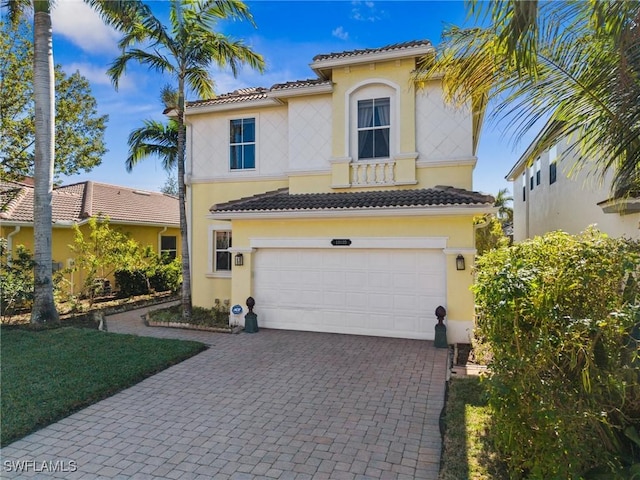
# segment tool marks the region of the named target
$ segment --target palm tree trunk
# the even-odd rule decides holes
[[[185,321],[190,321],[192,312],[191,289],[190,264],[188,233],[186,210],[185,162],[186,127],[184,121],[185,106],[184,95],[184,78],[180,75],[178,90],[178,115],[177,162],[178,177],[179,207],[182,252],[181,259],[183,277],[182,288],[182,316]]]
[[[34,84],[35,106],[34,211],[34,250],[35,256],[34,279],[34,302],[30,321],[37,324],[55,322],[59,320],[53,297],[52,266],[52,202],[54,155],[54,129],[55,107],[54,73],[52,43],[52,31],[49,0],[34,0]]]

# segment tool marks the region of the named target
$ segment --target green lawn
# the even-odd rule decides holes
[[[491,414],[490,409],[486,402],[483,385],[478,377],[451,378],[449,387],[444,419],[445,425],[444,450],[440,475],[440,480],[498,480],[509,479],[506,470],[500,462],[497,454],[493,448],[491,436]]]
[[[1,376],[0,394],[1,408],[1,446],[5,445],[37,429],[52,423],[82,408],[132,385],[147,377],[183,360],[205,349],[204,345],[197,342],[163,339],[116,334],[87,329],[67,328],[50,329],[38,331],[2,328],[0,332],[1,352],[0,372]]]

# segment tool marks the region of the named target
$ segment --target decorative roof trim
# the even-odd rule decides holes
[[[185,116],[217,112],[256,108],[271,107],[283,105],[283,102],[276,98],[272,98],[265,95],[264,97],[258,99],[242,100],[239,96],[237,101],[212,104],[197,105],[193,106],[188,106],[185,112]]]
[[[310,66],[321,78],[327,78],[323,71],[337,67],[405,58],[412,58],[421,56],[433,52],[434,48],[430,41],[423,40],[390,45],[383,47],[372,49],[366,49],[349,51],[315,56]]]
[[[322,81],[324,82],[312,85],[307,85],[273,89],[268,93],[268,97],[273,98],[287,98],[299,96],[304,96],[326,94],[333,92],[333,84],[328,81]]]
[[[305,210],[281,211],[272,211],[259,210],[249,211],[221,212],[208,214],[205,218],[213,220],[233,220],[304,218],[340,218],[395,217],[434,216],[471,216],[488,213],[497,213],[497,208],[485,204],[460,206],[444,205],[426,207],[422,206],[414,207],[375,207]]]

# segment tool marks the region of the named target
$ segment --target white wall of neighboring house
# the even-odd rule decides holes
[[[538,166],[535,162],[524,170],[516,171],[517,175],[513,182],[514,212],[514,241],[517,242],[552,231],[561,230],[571,234],[577,234],[583,231],[590,225],[595,225],[601,231],[613,237],[640,238],[640,213],[621,215],[617,213],[604,213],[598,203],[610,198],[611,173],[607,174],[603,180],[590,163],[585,163],[581,169],[576,166],[576,155],[560,155],[566,148],[566,142],[562,141],[557,147],[557,174],[555,183],[550,184],[550,152],[546,151],[539,158],[540,181],[539,185],[536,178]],[[526,183],[523,199],[523,177]],[[535,178],[531,189],[531,175]]]

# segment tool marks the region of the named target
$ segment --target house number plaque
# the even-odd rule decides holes
[[[352,242],[350,239],[332,239],[330,243],[334,246],[350,246]]]

